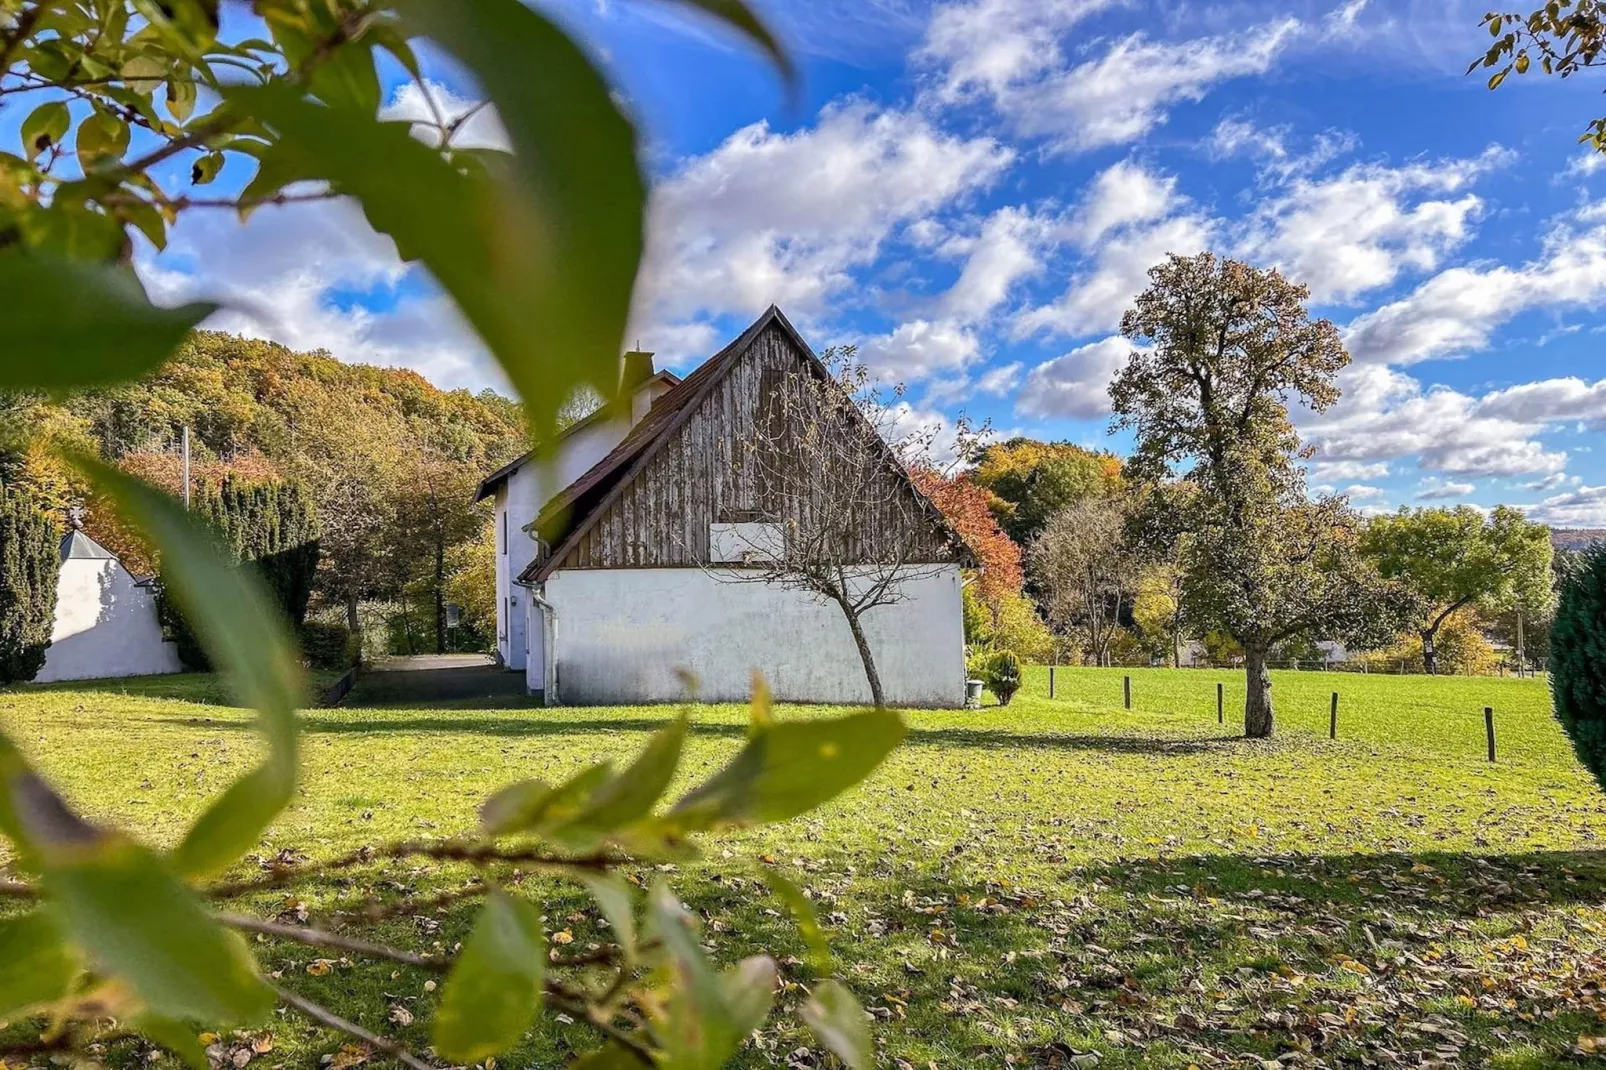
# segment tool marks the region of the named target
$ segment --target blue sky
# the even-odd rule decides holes
[[[1278,267],[1311,287],[1314,311],[1338,323],[1355,360],[1333,411],[1299,418],[1303,434],[1320,449],[1311,480],[1371,509],[1430,503],[1519,504],[1556,525],[1606,525],[1606,168],[1575,144],[1587,119],[1606,110],[1602,80],[1513,79],[1497,94],[1462,72],[1488,39],[1477,25],[1487,0],[1334,0],[1284,3],[1135,0],[818,0],[765,7],[802,62],[803,86],[790,100],[770,69],[738,41],[655,0],[569,0],[552,8],[598,52],[640,120],[654,182],[649,248],[630,338],[682,371],[710,354],[773,300],[818,348],[849,341],[884,379],[906,383],[911,421],[987,417],[998,430],[1122,449],[1124,440],[1107,436],[1106,383],[1128,350],[1115,334],[1121,312],[1159,258],[1208,248]],[[353,359],[407,365],[450,387],[496,384],[495,372],[444,300],[348,207],[327,204],[260,211],[244,229],[223,212],[182,223],[167,253],[145,252],[140,269],[158,298],[219,293],[234,304],[218,325]],[[429,75],[447,107],[466,107],[475,89],[439,63]],[[404,116],[421,108],[417,89],[393,80],[390,107]],[[496,141],[494,115],[475,120],[474,137]]]

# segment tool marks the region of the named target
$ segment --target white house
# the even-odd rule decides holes
[[[761,672],[779,701],[861,704],[871,700],[865,671],[845,616],[835,604],[781,584],[755,581],[754,549],[799,529],[795,516],[783,527],[772,496],[735,461],[765,415],[765,399],[786,377],[829,375],[780,311],[772,307],[742,335],[682,380],[650,370],[649,354],[627,354],[624,372],[634,398],[630,422],[582,421],[556,442],[551,452],[524,457],[484,480],[479,494],[496,498],[499,650],[509,668],[525,670],[528,689],[554,705],[668,702],[686,698],[690,679],[702,701],[743,701],[750,695],[754,671]],[[894,539],[913,550],[897,560],[896,601],[867,610],[861,623],[889,705],[957,708],[963,704],[965,671],[960,568],[971,559],[967,547],[913,485],[891,449],[878,476],[898,508],[865,518],[855,544]],[[851,584],[868,582],[870,563],[858,563],[849,549],[843,562]],[[822,482],[808,500],[828,503],[833,489]]]
[[[36,682],[137,676],[179,672],[183,669],[173,644],[164,640],[152,587],[133,576],[117,557],[74,526],[61,542],[57,603],[51,644]]]

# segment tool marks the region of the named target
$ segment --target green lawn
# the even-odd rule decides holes
[[[708,843],[707,860],[670,874],[723,959],[774,948],[790,981],[810,982],[803,946],[743,861],[761,854],[790,870],[815,896],[842,973],[876,1015],[886,1067],[1215,1066],[1285,1056],[1284,1065],[1445,1062],[1456,1065],[1541,1066],[1570,1064],[1578,1038],[1605,1034],[1606,798],[1574,761],[1539,681],[1274,673],[1279,737],[1251,744],[1233,735],[1242,676],[1194,670],[1059,670],[1057,700],[1047,700],[1047,670],[1033,669],[1012,707],[910,714],[911,739],[866,785],[806,820]],[[516,777],[559,778],[602,756],[630,754],[670,709],[338,709],[308,712],[303,796],[261,850],[323,857],[391,839],[465,831],[485,794]],[[178,678],[114,690],[43,688],[0,693],[0,722],[83,809],[169,844],[204,802],[250,764],[258,750],[245,713],[217,705],[210,681]],[[375,1029],[400,1005],[416,1019],[398,1035],[422,1049],[432,1000],[420,973],[340,962],[312,976],[308,949],[264,944],[267,962],[291,985]],[[302,901],[317,919],[373,895],[389,902],[460,884],[464,871],[396,863],[265,896],[248,905],[266,917]],[[697,707],[683,777],[703,778],[740,743],[746,711],[738,707]],[[521,887],[542,900],[551,930],[570,929],[578,945],[603,937],[587,900],[573,888],[530,879]],[[376,935],[410,948],[450,945],[467,931],[464,909],[388,921]],[[311,1067],[344,1042],[289,1018],[275,1023],[272,1064]],[[586,1033],[549,1019],[503,1067],[557,1067]],[[810,1039],[785,1013],[745,1053],[748,1066],[781,1065]],[[1495,707],[1500,761],[1485,762],[1482,707]],[[1327,740],[1328,694],[1342,692],[1338,741]],[[1215,681],[1227,683],[1227,726],[1215,723]],[[1133,676],[1134,710],[1121,709],[1121,675]],[[826,1065],[823,1056],[801,1052],[795,1065]]]

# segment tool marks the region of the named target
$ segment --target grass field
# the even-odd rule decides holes
[[[911,739],[866,785],[810,818],[709,843],[706,859],[670,874],[685,901],[705,918],[707,942],[727,961],[766,947],[786,956],[784,976],[808,984],[803,946],[744,860],[761,855],[786,868],[814,894],[842,974],[876,1015],[884,1065],[896,1067],[1330,1065],[1571,1065],[1605,1028],[1606,797],[1579,767],[1552,719],[1543,681],[1274,673],[1278,738],[1252,744],[1234,736],[1242,677],[1191,670],[1059,670],[1056,701],[1047,700],[1047,670],[1035,669],[1010,708],[910,713]],[[673,711],[662,709],[337,709],[308,712],[303,796],[261,849],[324,857],[397,838],[461,832],[491,789],[519,777],[559,778],[602,756],[629,754]],[[257,753],[247,714],[219,705],[210,681],[181,677],[120,690],[26,689],[0,694],[0,722],[84,810],[165,844]],[[400,1005],[415,1019],[397,1034],[422,1049],[432,1001],[421,974],[336,961],[325,973],[305,948],[264,944],[266,962],[290,985],[375,1029]],[[290,889],[317,919],[371,895],[389,902],[460,884],[464,871],[405,864],[360,869],[344,878]],[[704,777],[740,743],[745,709],[697,707],[683,776]],[[581,945],[604,935],[578,890],[531,879],[521,886]],[[785,1013],[745,1052],[746,1065],[828,1065]],[[376,935],[411,949],[451,944],[466,933],[467,910],[388,921]],[[285,1017],[264,1065],[313,1066],[344,1041]],[[587,1034],[549,1017],[503,1067],[557,1067]],[[1485,761],[1482,707],[1495,707],[1500,761]],[[1342,692],[1338,741],[1327,740],[1328,693]],[[287,908],[277,892],[248,904],[265,917]],[[1215,723],[1215,681],[1227,683],[1227,725]],[[1134,710],[1121,709],[1121,675],[1134,676]]]

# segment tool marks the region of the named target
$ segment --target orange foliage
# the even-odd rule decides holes
[[[1005,593],[1021,591],[1023,582],[1021,549],[999,526],[994,518],[996,497],[992,492],[976,484],[965,474],[950,478],[926,467],[912,472],[916,486],[930,499],[974,553],[981,565],[976,582],[983,599],[990,602]]]
[[[85,528],[87,533],[119,557],[125,566],[136,575],[153,574],[157,568],[155,555],[138,529],[121,517],[110,499],[93,493],[85,503]],[[192,487],[221,485],[225,477],[231,476],[249,483],[271,482],[281,478],[278,468],[262,454],[250,451],[229,461],[192,459],[191,470]],[[182,457],[177,453],[150,451],[128,453],[118,463],[119,468],[178,497],[182,495]]]

